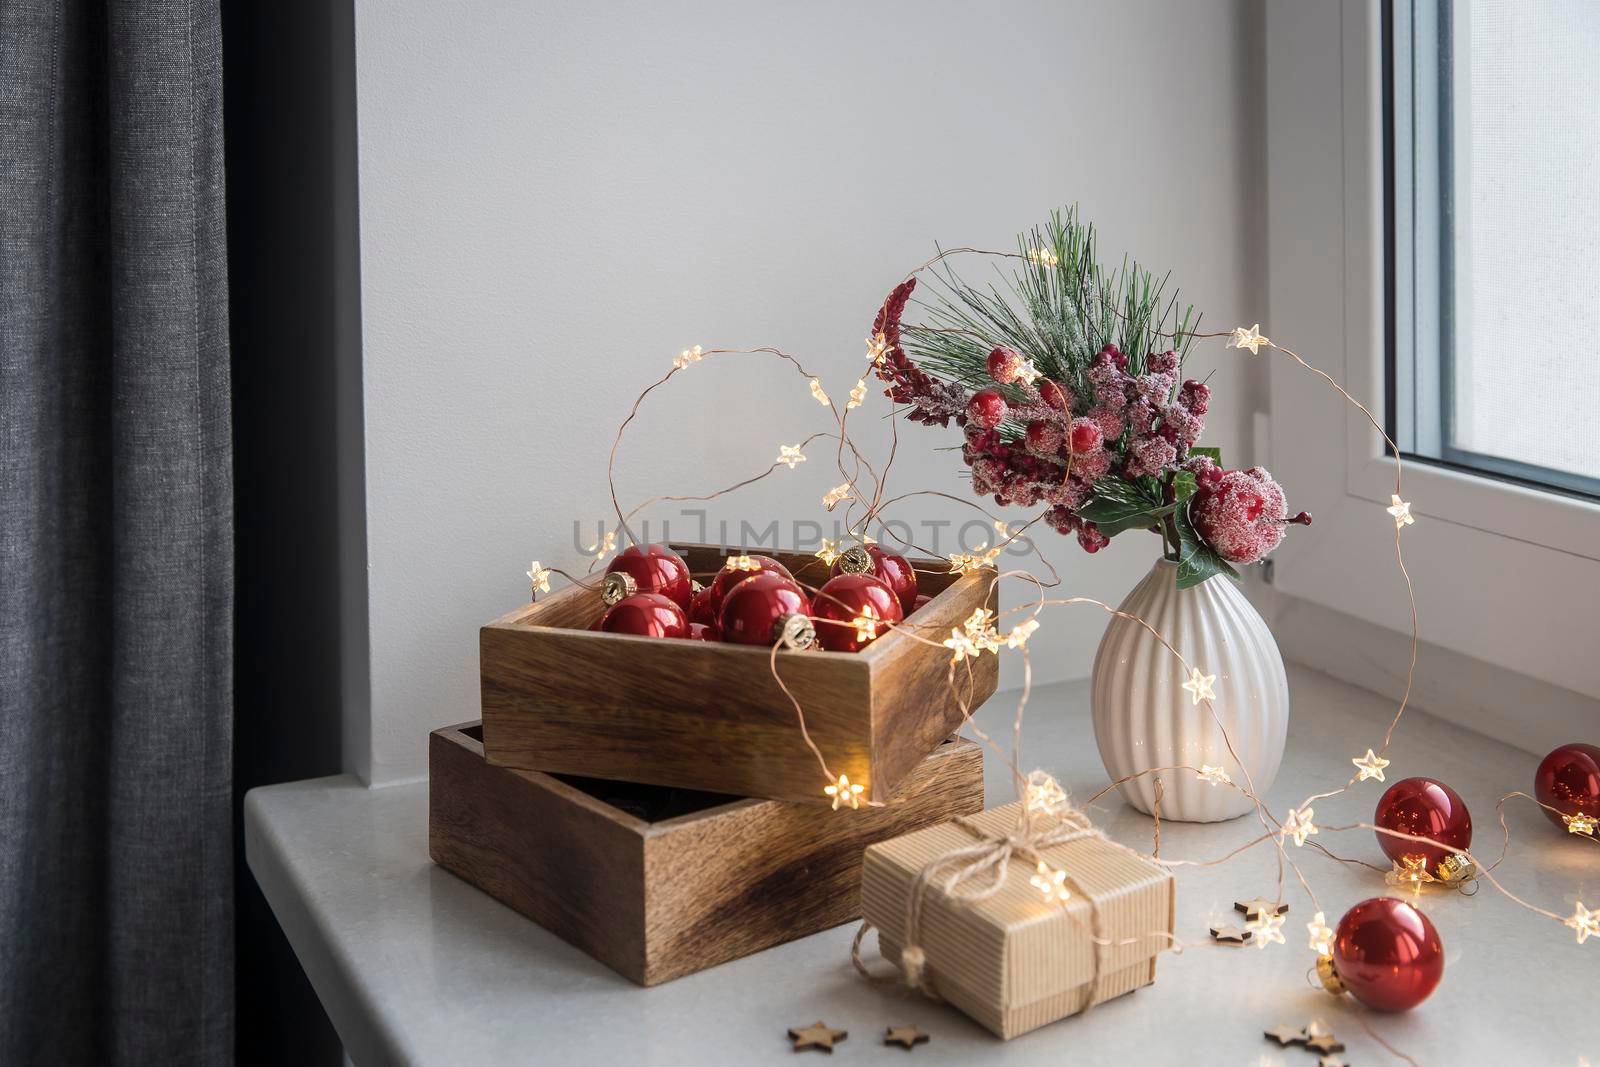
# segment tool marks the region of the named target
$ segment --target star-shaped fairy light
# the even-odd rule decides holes
[[[862,803],[863,785],[851,783],[847,775],[841,774],[838,778],[836,783],[824,787],[824,793],[832,799],[832,810],[836,811],[842,806],[847,806],[853,809],[859,809]]]
[[[703,351],[701,345],[695,345],[681,351],[679,355],[673,359],[673,364],[676,369],[682,370],[691,363],[700,361],[703,357]]]
[[[1223,767],[1203,763],[1198,774],[1199,779],[1212,785],[1231,784],[1232,780]]]
[[[831,512],[838,504],[852,495],[852,486],[847,481],[829,490],[822,499],[822,503],[825,509]]]
[[[1019,648],[1024,647],[1029,637],[1040,627],[1037,619],[1029,618],[1015,625],[1006,635],[1005,643],[1008,648]]]
[[[954,553],[949,555],[951,573],[961,575],[991,566],[1002,550],[1000,546],[990,549],[985,543],[979,545],[974,553]]]
[[[1317,911],[1311,922],[1306,925],[1309,937],[1309,946],[1312,951],[1320,956],[1329,954],[1334,932],[1326,923],[1324,911]]]
[[[1595,836],[1597,828],[1600,828],[1600,820],[1585,813],[1580,812],[1569,815],[1563,814],[1562,819],[1567,830],[1573,834],[1591,836]]]
[[[826,393],[821,386],[819,379],[814,377],[809,380],[809,386],[811,394],[818,402],[824,406],[830,406],[830,401]]]
[[[944,640],[943,645],[952,651],[952,663],[957,663],[966,658],[977,658],[984,652],[995,652],[1000,646],[1001,640],[994,626],[994,613],[986,608],[977,608],[964,622],[961,628],[953,628],[949,639]]]
[[[531,584],[532,593],[548,592],[550,588],[550,570],[541,566],[539,561],[533,560],[528,571],[526,572]]]
[[[1393,861],[1391,870],[1385,874],[1385,882],[1390,885],[1407,887],[1420,892],[1420,885],[1436,881],[1428,869],[1427,858],[1419,854],[1405,854],[1400,859]]]
[[[1600,910],[1593,910],[1587,909],[1581,901],[1575,903],[1574,914],[1568,919],[1564,920],[1564,924],[1576,931],[1576,940],[1578,944],[1582,944],[1591,936],[1600,937]]]
[[[860,379],[852,389],[849,394],[849,398],[846,406],[847,410],[851,410],[861,405],[864,401],[867,391],[866,384],[864,379]]]
[[[1282,830],[1283,836],[1292,838],[1297,846],[1303,846],[1307,837],[1314,835],[1319,832],[1312,820],[1314,812],[1312,808],[1308,807],[1303,809],[1290,809]]]
[[[1213,689],[1213,684],[1216,679],[1216,675],[1206,675],[1198,668],[1192,668],[1189,680],[1180,687],[1191,694],[1193,704],[1197,705],[1203,700],[1214,700],[1216,695]]]
[[[1352,758],[1351,762],[1358,770],[1358,781],[1364,781],[1374,779],[1380,782],[1385,781],[1384,768],[1390,765],[1390,760],[1377,756],[1370,747],[1363,757]]]
[[[820,547],[814,555],[819,559],[825,564],[830,566],[840,555],[837,542],[824,538]]]
[[[1042,769],[1037,769],[1029,774],[1026,785],[1027,811],[1048,814],[1057,814],[1066,806],[1068,799],[1067,794],[1054,777]]]
[[[1017,381],[1023,384],[1031,386],[1043,375],[1037,368],[1032,359],[1025,359],[1017,372]]]
[[[1229,346],[1242,349],[1248,348],[1252,355],[1257,355],[1261,346],[1265,345],[1271,346],[1270,340],[1259,332],[1259,322],[1249,328],[1237,327],[1231,332]]]
[[[1397,530],[1407,525],[1414,524],[1415,520],[1411,512],[1411,504],[1403,499],[1397,494],[1391,494],[1391,506],[1385,509],[1394,519]]]
[[[866,338],[867,352],[869,360],[874,364],[881,364],[890,347],[887,337],[880,331]]]
[[[588,547],[585,552],[593,555],[596,561],[603,559],[615,549],[616,537],[616,531],[605,531],[595,544]]]
[[[1037,862],[1036,872],[1030,879],[1030,884],[1039,890],[1047,902],[1066,902],[1072,895],[1065,884],[1067,876],[1066,870],[1053,868],[1042,860]]]
[[[1284,915],[1264,912],[1250,922],[1248,928],[1252,934],[1251,942],[1257,949],[1264,949],[1270,943],[1286,943],[1282,930],[1285,920]]]
[[[863,605],[861,612],[852,621],[856,634],[857,641],[861,643],[870,642],[876,638],[883,627],[883,620],[871,603]]]
[[[725,559],[724,569],[732,571],[736,570],[740,571],[753,572],[760,571],[762,564],[749,554],[733,554]]]
[[[794,445],[780,445],[778,458],[774,461],[774,465],[781,463],[787,465],[790,470],[794,469],[797,464],[806,462],[806,456],[802,453],[800,444]]]
[[[1053,267],[1058,266],[1060,261],[1057,253],[1051,248],[1039,246],[1028,249],[1027,257],[1030,262],[1038,266]]]

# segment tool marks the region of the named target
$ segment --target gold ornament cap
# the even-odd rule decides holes
[[[815,628],[810,619],[804,615],[796,613],[782,616],[776,622],[774,628],[774,640],[783,647],[796,650],[805,650],[812,647],[816,639]]]
[[[839,556],[836,562],[840,573],[851,574],[873,573],[875,569],[875,563],[870,553],[863,546],[856,546],[847,550]]]
[[[1347,992],[1347,987],[1338,974],[1331,955],[1325,954],[1318,956],[1316,964],[1316,973],[1324,989],[1330,993],[1337,996],[1342,995]]]
[[[1476,874],[1476,866],[1469,857],[1461,853],[1455,853],[1440,860],[1437,866],[1437,878],[1443,882],[1457,884],[1473,879]]]
[[[614,605],[621,600],[635,594],[638,590],[637,583],[633,576],[623,571],[614,571],[606,574],[602,582],[601,593],[603,602],[609,606]]]

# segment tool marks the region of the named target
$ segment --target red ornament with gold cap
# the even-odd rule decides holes
[[[722,568],[712,579],[706,587],[705,610],[709,611],[711,618],[710,624],[720,627],[720,613],[722,604],[728,593],[742,581],[759,574],[771,573],[793,581],[793,575],[784,565],[772,557],[760,554],[738,553],[726,557]]]
[[[875,543],[848,549],[835,560],[830,570],[831,575],[862,573],[873,574],[885,583],[895,594],[900,603],[903,616],[914,610],[918,596],[917,579],[913,568],[904,557],[888,552]]]
[[[1472,821],[1464,801],[1453,789],[1439,781],[1424,777],[1412,777],[1393,783],[1380,798],[1374,814],[1374,824],[1385,829],[1428,839],[1425,843],[1381,833],[1376,834],[1381,848],[1393,862],[1404,865],[1415,864],[1419,856],[1428,874],[1442,881],[1459,881],[1473,872],[1461,868],[1471,864],[1461,854],[1471,847]]]
[[[813,597],[813,612],[818,642],[828,651],[857,652],[904,618],[899,599],[884,581],[871,574],[840,574],[828,580]]]
[[[723,600],[720,612],[720,629],[722,640],[727,642],[769,647],[776,644],[792,649],[807,649],[815,642],[815,630],[809,617],[812,605],[795,581],[775,573],[762,573],[746,578],[731,589]]]
[[[690,636],[690,625],[686,614],[676,602],[666,596],[655,593],[637,593],[619,601],[610,607],[602,618],[600,628],[604,632],[662,638],[686,638]]]
[[[602,598],[607,604],[614,605],[626,597],[641,593],[659,594],[667,597],[685,611],[689,609],[692,591],[690,571],[682,558],[664,546],[658,544],[636,545],[627,546],[608,564],[602,586]]]
[[[1550,807],[1541,809],[1553,823],[1574,834],[1600,837],[1600,747],[1582,743],[1573,743],[1560,746],[1549,753],[1539,765],[1535,778],[1535,796],[1540,803]]]
[[[1428,917],[1408,902],[1390,897],[1377,897],[1356,904],[1340,920],[1326,954],[1318,959],[1317,972],[1326,990],[1336,994],[1346,992],[1371,1009],[1390,1012],[1406,1011],[1423,1002],[1439,984],[1445,969],[1441,938]]]

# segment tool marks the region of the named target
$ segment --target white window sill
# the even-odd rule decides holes
[[[650,989],[641,989],[430,862],[427,852],[427,782],[368,789],[343,776],[255,789],[246,798],[247,859],[355,1063],[494,1064],[511,1062],[793,1064],[784,1029],[820,1018],[851,1033],[844,1054],[876,1058],[882,1027],[912,1022],[934,1036],[916,1062],[968,1064],[1003,1054],[1007,1063],[1119,1062],[1298,1063],[1305,1053],[1277,1049],[1262,1038],[1263,1029],[1321,1018],[1347,1043],[1351,1063],[1387,1059],[1354,1018],[1358,1006],[1309,988],[1303,926],[1313,909],[1291,879],[1288,943],[1265,951],[1210,947],[1160,958],[1155,985],[1003,1046],[952,1008],[864,984],[847,963],[852,924]],[[1568,1018],[1577,992],[1593,983],[1593,946],[1576,947],[1567,930],[1522,911],[1486,886],[1474,897],[1435,891],[1422,900],[1443,937],[1448,965],[1443,983],[1427,1003],[1406,1015],[1363,1015],[1384,1039],[1426,1062],[1448,1049],[1470,1049],[1473,1062],[1576,1063],[1590,1034]],[[1269,801],[1277,810],[1346,780],[1350,757],[1378,739],[1394,709],[1389,701],[1303,668],[1290,667],[1294,705],[1287,756]],[[1396,737],[1391,778],[1426,773],[1452,784],[1476,815],[1478,851],[1493,858],[1499,852],[1493,804],[1504,792],[1529,788],[1537,758],[1413,710]],[[1570,912],[1574,893],[1594,895],[1594,845],[1556,832],[1530,804],[1514,804],[1506,811],[1514,846],[1501,873],[1522,896],[1560,914]],[[1024,760],[1051,769],[1080,797],[1104,783],[1089,724],[1084,682],[1039,689],[1030,705]],[[1272,849],[1261,847],[1223,866],[1179,870],[1178,934],[1186,940],[1205,939],[1209,913],[1227,914],[1234,900],[1273,894],[1277,878]],[[1332,921],[1354,902],[1386,892],[1381,875],[1361,866],[1336,863],[1306,848],[1298,856]],[[1260,832],[1249,817],[1220,825],[1163,825],[1164,857],[1213,858]],[[1148,847],[1150,822],[1112,797],[1091,812],[1110,836],[1136,847]],[[1382,787],[1370,782],[1317,806],[1319,824],[1368,821]],[[1347,857],[1382,860],[1371,833],[1322,834],[1320,842]],[[1008,800],[1007,775],[992,757],[987,767],[989,805]],[[1014,703],[1002,693],[980,715],[992,727],[1008,721]]]

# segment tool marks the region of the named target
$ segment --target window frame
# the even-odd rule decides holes
[[[1469,72],[1455,58],[1470,49],[1470,18],[1450,0],[1383,0],[1380,10],[1386,289],[1386,427],[1407,460],[1591,501],[1600,498],[1600,479],[1454,446],[1455,366],[1460,346],[1468,341],[1458,285],[1470,285],[1470,169],[1457,164],[1456,146],[1470,141],[1470,111],[1459,104],[1471,98]],[[1418,363],[1418,354],[1428,337],[1438,340],[1437,356]],[[1437,143],[1437,155],[1416,150],[1429,139]]]

